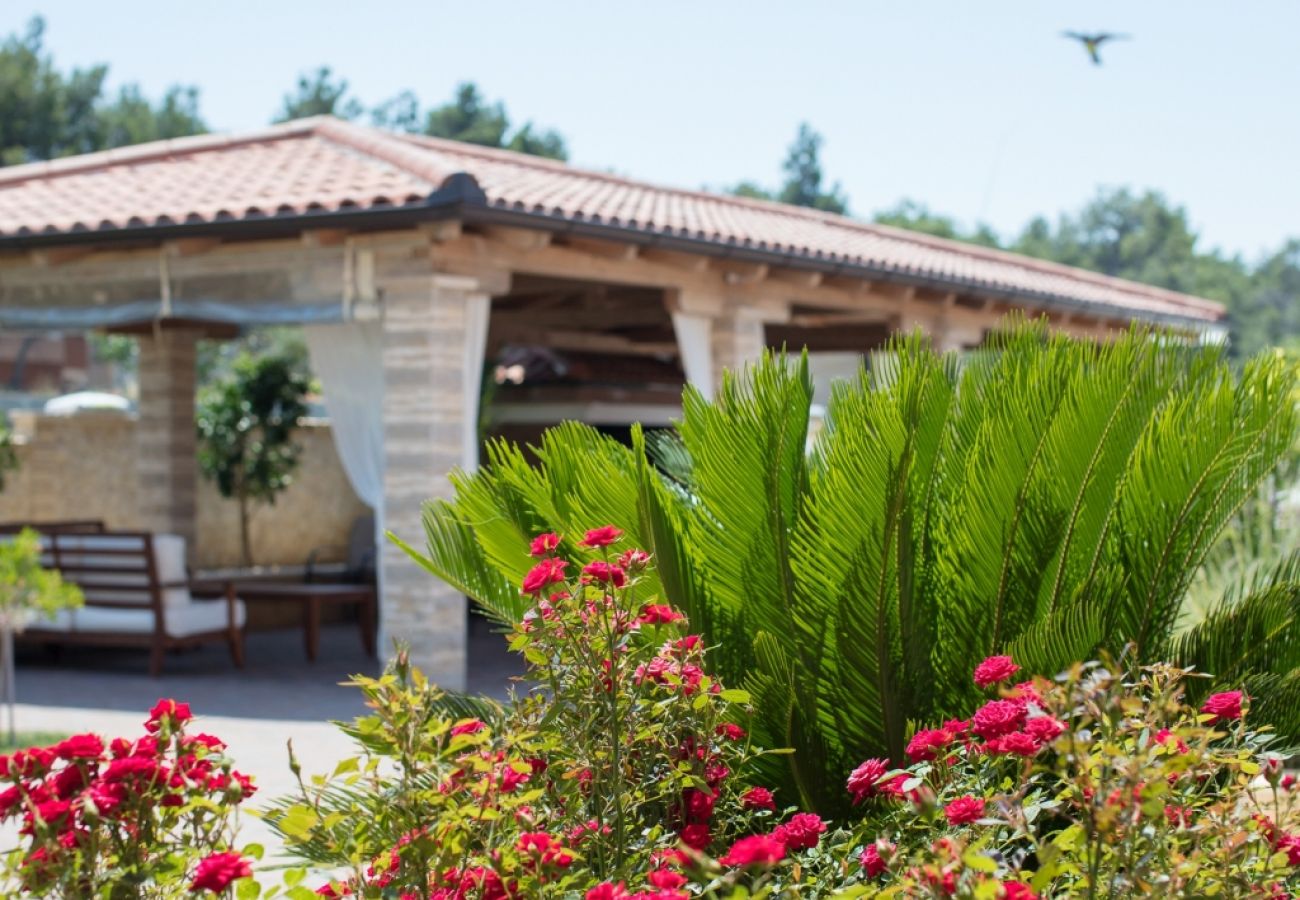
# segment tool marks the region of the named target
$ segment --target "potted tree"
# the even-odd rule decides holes
[[[213,480],[222,496],[238,501],[241,555],[244,567],[253,565],[249,525],[253,502],[274,503],[276,496],[287,487],[299,461],[300,449],[291,438],[306,410],[304,399],[310,383],[291,358],[281,355],[255,357],[245,353],[235,360],[231,374],[208,387],[201,393],[196,415],[199,440],[199,465],[204,474]]]

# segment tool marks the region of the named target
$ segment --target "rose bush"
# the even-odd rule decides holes
[[[4,880],[9,894],[67,898],[163,898],[200,895],[227,895],[236,883],[252,875],[250,859],[233,849],[238,806],[256,791],[252,781],[234,768],[219,737],[187,730],[192,714],[187,704],[160,699],[145,724],[145,733],[132,741],[121,737],[107,742],[95,734],[77,734],[49,747],[31,748],[0,758],[0,817],[18,822],[21,845],[4,858]]]
[[[366,897],[458,898],[604,896],[685,897],[684,890],[719,892],[764,881],[770,864],[792,852],[814,848],[826,827],[816,815],[801,812],[776,829],[778,802],[768,787],[751,779],[759,752],[747,739],[748,694],[725,687],[706,671],[704,646],[678,611],[647,590],[650,557],[638,549],[621,547],[622,531],[605,525],[566,543],[558,534],[540,534],[527,546],[535,560],[520,582],[530,607],[508,639],[527,662],[530,691],[504,705],[446,697],[400,656],[383,678],[356,680],[372,713],[347,728],[361,746],[361,755],[340,765],[330,779],[303,780],[300,795],[279,802],[268,817],[293,852],[341,873],[321,893]]]
[[[867,760],[849,777],[846,787],[860,805],[864,819],[834,837],[834,854],[857,856],[858,866],[839,887],[861,895],[887,897],[1029,898],[1068,897],[1293,897],[1300,884],[1300,798],[1268,731],[1250,729],[1248,699],[1239,690],[1213,694],[1197,710],[1183,702],[1186,672],[1166,665],[1143,667],[1130,679],[1112,665],[1079,664],[1053,682],[1041,678],[1010,684],[1017,669],[1006,657],[987,661],[975,670],[975,682],[998,692],[966,718],[916,732],[907,750],[913,764],[897,769],[882,760]]]

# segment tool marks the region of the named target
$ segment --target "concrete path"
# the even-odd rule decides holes
[[[106,736],[139,736],[150,708],[160,696],[189,702],[198,728],[225,739],[240,770],[255,777],[259,790],[251,805],[294,791],[296,785],[288,768],[286,742],[292,739],[305,774],[330,772],[339,760],[355,752],[352,743],[329,722],[351,719],[365,712],[358,690],[338,685],[354,673],[377,674],[378,664],[364,655],[354,625],[324,627],[319,661],[307,663],[298,631],[277,631],[248,636],[246,669],[234,670],[224,647],[213,646],[170,656],[159,679],[148,677],[147,655],[136,651],[66,649],[57,659],[36,648],[21,651],[18,660],[18,726],[21,731],[94,732]],[[504,638],[477,621],[470,634],[470,691],[504,698],[511,678],[521,670],[517,660],[506,651]],[[279,844],[260,820],[245,815],[241,829],[242,843],[259,842],[268,849],[268,863],[279,853]],[[0,851],[13,846],[13,832],[0,829]]]

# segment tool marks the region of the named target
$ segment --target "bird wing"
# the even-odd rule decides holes
[[[1092,38],[1095,44],[1100,45],[1109,41],[1130,39],[1128,35],[1115,33],[1100,33]]]
[[[1087,42],[1087,36],[1075,31],[1063,31],[1060,36],[1083,42]]]

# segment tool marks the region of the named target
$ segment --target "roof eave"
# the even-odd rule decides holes
[[[490,206],[481,188],[470,176],[458,172],[420,203],[335,210],[311,210],[287,214],[209,221],[135,225],[116,228],[0,235],[0,249],[34,249],[53,245],[164,240],[196,236],[280,237],[315,228],[351,228],[369,230],[410,227],[432,221],[458,218],[471,223],[512,225],[577,236],[598,238],[746,262],[763,263],[831,275],[842,275],[909,286],[966,291],[996,300],[1026,302],[1050,311],[1075,312],[1102,318],[1132,318],[1198,332],[1213,329],[1224,316],[1215,319],[1144,311],[1118,305],[1084,301],[1070,296],[1005,287],[1001,285],[873,263],[834,259],[769,247],[761,247],[647,230],[620,224],[579,219],[558,213]]]

